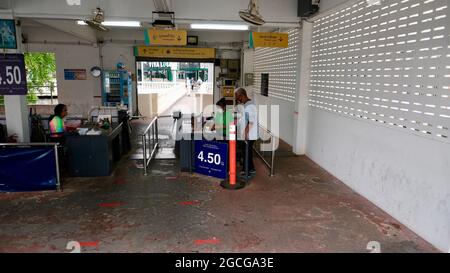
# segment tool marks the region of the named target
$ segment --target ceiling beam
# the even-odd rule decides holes
[[[4,10],[8,10],[11,9],[11,1],[9,0],[0,0],[0,9]]]

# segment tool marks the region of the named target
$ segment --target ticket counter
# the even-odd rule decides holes
[[[80,128],[91,129],[85,134],[68,135],[66,138],[66,144],[68,155],[68,170],[70,176],[92,177],[99,176],[107,176],[111,175],[116,162],[120,160],[123,152],[122,135],[123,123],[118,124],[114,124],[108,129],[93,129],[92,127],[85,125]]]

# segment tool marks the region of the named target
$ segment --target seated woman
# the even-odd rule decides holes
[[[66,105],[62,104],[59,104],[55,106],[54,111],[54,115],[50,116],[49,121],[50,137],[50,141],[53,142],[57,142],[59,143],[64,142],[64,135],[66,131],[64,124],[63,118],[67,116],[67,109]]]

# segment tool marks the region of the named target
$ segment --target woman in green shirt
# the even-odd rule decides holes
[[[223,140],[224,139],[228,139],[229,135],[229,126],[233,121],[233,116],[231,112],[226,110],[226,99],[222,97],[216,104],[220,109],[215,115],[214,120],[214,124],[211,128],[212,131],[216,130],[218,136],[219,135],[224,136]]]

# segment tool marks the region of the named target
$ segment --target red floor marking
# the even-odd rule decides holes
[[[127,183],[126,179],[118,179],[116,180],[112,183],[120,185],[121,184],[126,184]]]
[[[189,201],[179,202],[176,204],[188,206],[191,205],[195,205],[200,203],[200,201],[196,200],[192,201]]]
[[[220,243],[220,240],[219,240],[215,238],[211,239],[201,240],[196,240],[193,242],[197,245],[212,244],[216,244]]]
[[[80,244],[80,246],[85,247],[98,247],[99,242],[97,241],[93,242],[79,242]]]
[[[98,206],[103,207],[116,207],[121,206],[126,204],[121,202],[120,202],[117,202],[113,203],[106,203],[98,204]]]

